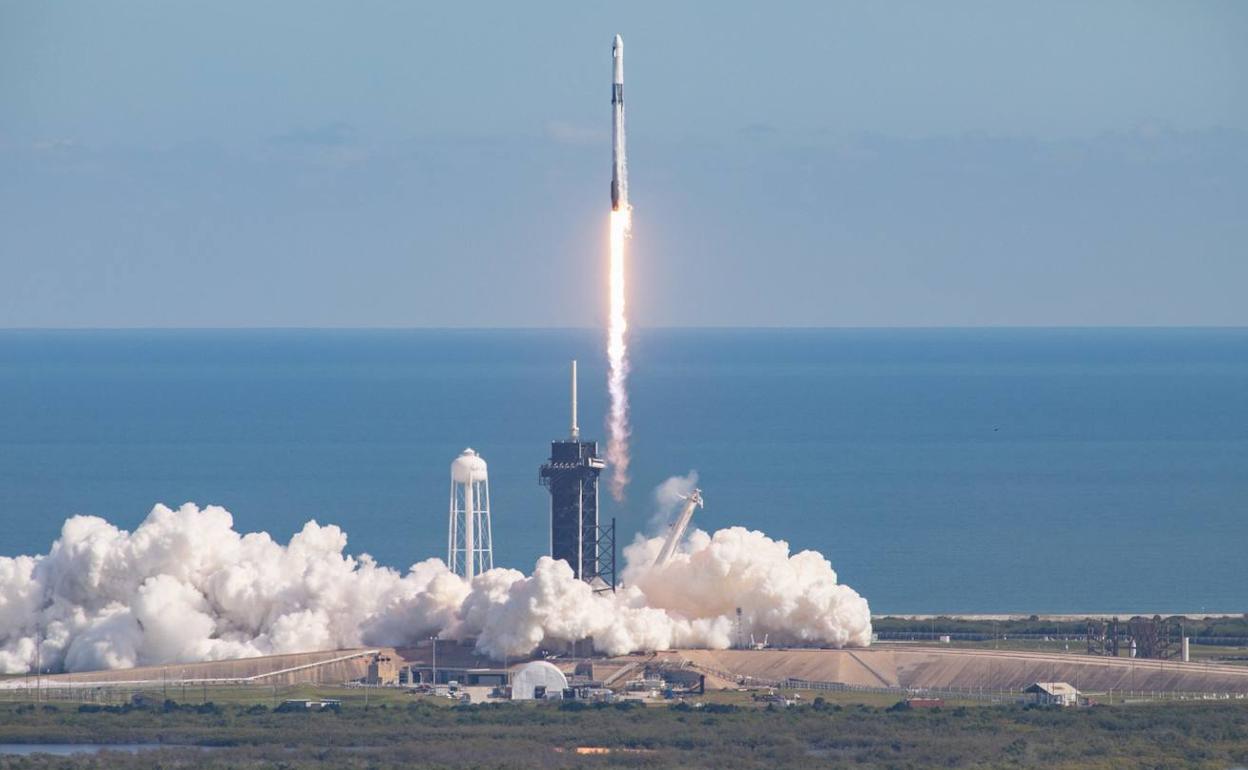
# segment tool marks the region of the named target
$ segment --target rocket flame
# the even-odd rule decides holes
[[[626,338],[628,326],[626,311],[626,243],[631,225],[631,208],[626,204],[611,212],[610,221],[609,311],[607,352],[609,361],[608,384],[610,399],[608,419],[608,435],[607,458],[611,468],[610,487],[613,498],[622,502],[629,479],[629,404],[627,386],[629,367]]]

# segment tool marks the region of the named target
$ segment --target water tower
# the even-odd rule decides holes
[[[447,564],[452,572],[470,580],[477,574],[493,567],[487,464],[473,449],[467,448],[451,463],[451,478]]]

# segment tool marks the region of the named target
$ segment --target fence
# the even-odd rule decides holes
[[[880,641],[906,641],[939,640],[947,636],[951,641],[1026,641],[1049,642],[1086,642],[1086,633],[1061,633],[1001,632],[995,634],[988,632],[896,631],[882,630],[875,634]],[[1207,646],[1222,646],[1243,647],[1248,646],[1248,637],[1220,637],[1195,636],[1188,637],[1191,644]]]
[[[982,700],[992,702],[1018,702],[1027,700],[1027,696],[1019,690],[992,690],[981,688],[914,688],[854,685],[789,678],[774,685],[778,688],[886,694],[891,694],[903,697],[924,697],[966,700]],[[1103,694],[1107,703],[1123,703],[1169,701],[1199,701],[1248,700],[1248,693],[1205,692],[1129,691],[1115,690]]]

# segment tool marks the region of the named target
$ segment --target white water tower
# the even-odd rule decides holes
[[[467,448],[451,463],[451,480],[447,563],[451,571],[470,581],[475,575],[493,567],[487,464],[473,449]]]

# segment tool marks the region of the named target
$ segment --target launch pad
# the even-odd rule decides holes
[[[762,650],[722,650],[682,649],[617,656],[556,656],[544,658],[569,674],[587,670],[607,687],[620,686],[646,668],[681,670],[704,677],[706,689],[770,687],[804,690],[846,690],[902,694],[912,691],[937,691],[965,697],[1016,698],[1026,686],[1038,681],[1066,681],[1085,692],[1113,693],[1115,698],[1138,696],[1248,698],[1248,667],[1219,663],[1113,658],[1074,653],[974,649],[886,643],[858,649],[773,648]],[[267,688],[303,684],[341,685],[371,681],[376,684],[449,683],[498,686],[508,683],[513,672],[538,656],[523,656],[500,663],[473,652],[470,641],[421,644],[410,648],[362,648],[228,660],[16,678],[0,683],[0,692],[19,693],[41,690],[47,698],[78,698],[83,690],[194,686]]]

